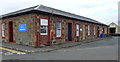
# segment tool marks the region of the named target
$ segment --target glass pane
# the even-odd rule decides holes
[[[46,19],[40,19],[41,25],[46,25],[47,27],[48,23],[48,20]]]
[[[57,30],[57,36],[61,36],[61,30]]]
[[[90,31],[88,31],[88,35],[90,35]]]
[[[76,27],[76,36],[79,36],[79,24],[77,24]]]
[[[2,23],[2,30],[4,30],[4,23]]]
[[[41,33],[46,33],[46,29],[41,29]]]
[[[79,25],[77,23],[76,28],[78,31],[79,29]]]
[[[88,24],[88,30],[90,30],[90,26]]]
[[[3,38],[5,35],[4,31],[4,27],[5,23],[2,23],[2,34]]]
[[[58,22],[57,20],[56,25],[57,29],[56,30],[56,34],[57,38],[59,36],[61,36],[61,22]]]
[[[2,32],[2,36],[5,36],[5,34],[3,30]]]
[[[77,31],[77,36],[79,36],[79,31]]]
[[[61,29],[61,22],[57,22],[56,25],[57,25],[57,29]]]
[[[41,33],[47,33],[47,26],[41,26]]]

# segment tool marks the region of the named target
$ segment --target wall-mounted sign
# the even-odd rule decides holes
[[[20,24],[19,27],[19,31],[26,31],[26,24]]]
[[[41,23],[41,25],[48,25],[48,20],[46,19],[40,19]]]

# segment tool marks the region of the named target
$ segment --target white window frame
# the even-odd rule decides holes
[[[94,25],[94,35],[96,35],[96,27]]]
[[[88,35],[90,35],[90,25],[88,25]]]
[[[2,37],[5,37],[5,30],[4,26],[5,28],[5,23],[2,23],[2,30],[1,34],[2,32]]]
[[[79,24],[76,24],[76,36],[79,36]]]
[[[42,33],[40,32],[40,34],[43,35],[47,35],[48,31],[48,19],[40,19],[40,30],[41,32],[41,29],[46,29],[46,33]],[[43,26],[45,28],[41,28]]]
[[[59,21],[56,21],[56,37],[61,37],[61,22]],[[60,28],[57,28],[57,23],[59,22],[60,24]],[[57,30],[60,30],[60,35],[57,35],[58,31],[57,33]]]

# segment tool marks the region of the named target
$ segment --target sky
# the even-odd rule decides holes
[[[41,4],[46,6],[58,9],[72,13],[82,16],[86,17],[91,18],[98,21],[107,24],[105,23],[109,23],[113,22],[117,24],[118,24],[118,3],[120,0],[0,0],[0,15],[16,11],[17,10],[18,10],[30,7]]]

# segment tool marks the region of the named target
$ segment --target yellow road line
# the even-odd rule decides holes
[[[26,53],[13,50],[1,47],[0,48],[1,49],[8,51],[19,54],[26,54]]]

